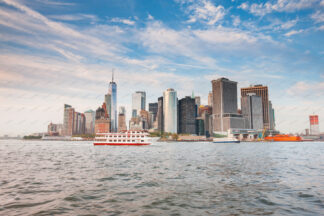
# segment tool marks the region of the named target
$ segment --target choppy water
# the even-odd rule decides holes
[[[148,215],[263,215],[267,214],[284,215],[324,215],[324,143],[252,143],[230,144],[196,143],[159,143],[155,145],[138,147],[98,146],[94,147],[91,142],[21,141],[9,141],[1,140],[0,145],[0,215]]]

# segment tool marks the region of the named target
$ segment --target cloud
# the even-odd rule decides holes
[[[299,34],[305,31],[301,29],[302,30],[292,30],[284,34],[286,37],[289,37],[293,35]]]
[[[257,40],[257,38],[251,34],[247,32],[242,31],[238,29],[234,29],[222,27],[219,26],[219,27],[211,29],[205,30],[195,30],[194,33],[196,36],[202,40],[211,44],[232,44],[230,45],[245,43],[255,43]]]
[[[36,0],[39,2],[47,5],[62,6],[71,6],[75,5],[74,3],[66,2],[55,1],[45,0]]]
[[[295,20],[290,20],[286,22],[285,22],[280,25],[281,29],[289,29],[293,27],[297,24],[298,20],[299,19],[293,19]]]
[[[324,98],[323,91],[324,93],[324,82],[311,82],[311,83],[303,81],[299,81],[288,89],[287,88],[287,93],[292,96],[301,97],[305,99],[309,98],[307,99],[311,100],[320,97],[320,98]]]
[[[59,15],[52,15],[48,16],[49,18],[57,20],[68,21],[74,21],[89,20],[91,22],[95,22],[99,21],[99,18],[97,16],[89,14],[63,14]]]
[[[192,1],[194,2],[189,1],[190,5],[186,8],[187,13],[190,13],[189,18],[188,23],[201,22],[205,23],[208,25],[213,25],[222,20],[226,13],[224,7],[221,5],[215,6],[211,1],[207,0],[200,0],[198,1]],[[182,4],[187,3],[189,3],[185,1],[181,1]]]
[[[117,23],[122,23],[128,25],[135,25],[135,21],[128,19],[114,18],[113,18],[109,21]]]
[[[320,23],[324,22],[324,13],[321,11],[316,11],[315,13],[311,15],[311,17],[315,22],[316,23]]]
[[[258,16],[263,16],[270,13],[275,12],[293,12],[299,10],[307,9],[312,7],[320,1],[318,0],[277,0],[277,2],[273,3],[269,1],[264,3],[257,4],[257,3],[250,4],[246,2],[241,4],[238,8],[249,11],[251,13]]]
[[[237,27],[241,22],[240,18],[241,17],[237,16],[232,15],[231,17],[233,18],[233,26]]]

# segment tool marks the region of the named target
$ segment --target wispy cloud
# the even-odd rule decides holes
[[[258,3],[248,4],[250,3],[246,2],[242,3],[238,8],[249,11],[251,13],[258,16],[263,16],[270,13],[275,12],[273,11],[280,12],[292,12],[305,9],[310,8],[319,3],[319,0],[277,0],[277,2],[273,3],[269,1],[265,3],[256,4]]]
[[[191,4],[186,8],[186,10],[189,15],[189,20],[186,22],[190,23],[199,22],[203,22],[209,25],[213,25],[222,20],[226,13],[224,7],[221,5],[216,6],[212,1],[208,0],[200,0],[196,1],[180,1],[182,4],[187,3]]]
[[[47,17],[55,20],[70,21],[75,21],[88,20],[93,23],[99,21],[99,18],[97,16],[89,14],[62,14],[58,15],[51,15]]]
[[[320,23],[324,22],[324,15],[323,11],[317,10],[319,11],[316,11],[313,15],[312,13],[311,17],[315,22],[316,23]]]
[[[292,30],[286,33],[285,34],[286,37],[289,37],[293,35],[299,34],[305,31],[301,29],[299,30]]]
[[[128,25],[135,25],[135,21],[128,19],[114,18],[113,17],[110,21],[112,22],[121,23]]]

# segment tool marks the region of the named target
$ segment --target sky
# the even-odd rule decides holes
[[[201,97],[202,104],[207,104],[208,93],[211,89],[211,80],[223,77],[238,82],[238,89],[257,84],[267,85],[269,89],[269,96],[275,110],[276,128],[284,133],[296,132],[300,133],[309,127],[308,115],[319,114],[320,128],[324,132],[324,0],[269,0],[264,1],[232,0],[105,0],[80,1],[76,0],[0,0],[0,135],[23,135],[35,132],[45,132],[49,123],[63,123],[63,104],[71,104],[79,113],[90,109],[95,110],[103,103],[113,68],[117,85],[117,98],[118,106],[126,106],[128,119],[131,114],[131,94],[136,91],[146,91],[147,103],[156,102],[167,88],[173,88],[177,91],[179,99],[194,94]]]

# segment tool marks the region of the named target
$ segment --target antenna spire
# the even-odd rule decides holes
[[[112,82],[114,82],[114,67],[112,70]]]

